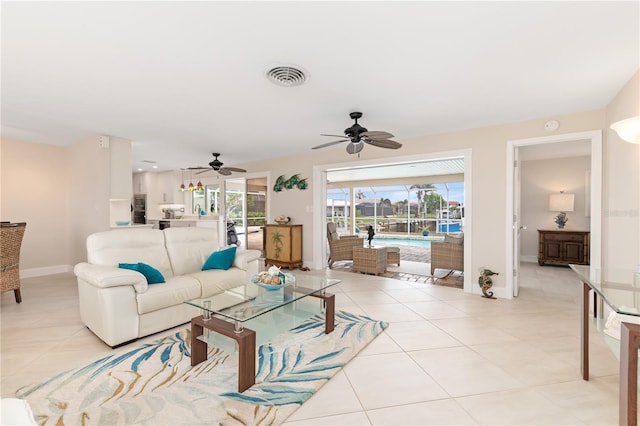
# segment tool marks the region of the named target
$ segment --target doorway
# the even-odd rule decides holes
[[[350,175],[348,179],[339,179],[338,181],[356,181],[362,181],[362,172],[368,169],[377,171],[377,181],[367,178],[367,185],[389,184],[389,179],[397,178],[395,183],[401,183],[397,179],[404,179],[408,176],[399,173],[412,173],[411,169],[429,162],[447,164],[447,160],[460,159],[462,164],[461,172],[455,171],[462,174],[464,201],[464,215],[468,218],[472,217],[472,188],[471,181],[472,149],[466,149],[402,157],[395,157],[382,159],[342,163],[338,167],[335,163],[314,166],[313,179],[316,183],[313,187],[313,205],[322,208],[322,212],[314,211],[313,222],[313,241],[326,241],[326,217],[330,212],[331,206],[327,206],[327,195],[329,187],[328,173],[344,172]],[[471,271],[472,257],[471,249],[473,233],[471,220],[466,220],[465,225],[464,258],[464,267],[465,271]],[[313,261],[313,269],[321,269],[325,267],[328,254],[326,244],[321,250],[314,250]],[[464,292],[472,293],[477,286],[473,286],[473,274],[468,273],[464,275]],[[382,176],[382,171],[394,167],[399,170],[396,176]],[[355,194],[352,190],[349,195],[351,206],[355,205]],[[352,220],[348,229],[352,226],[354,231],[356,221]],[[447,175],[446,170],[441,173],[433,173]],[[354,216],[356,210],[352,210]]]
[[[507,247],[511,247],[507,251],[506,274],[506,297],[510,298],[518,295],[519,285],[521,234],[526,224],[522,223],[521,204],[521,161],[520,157],[523,149],[527,147],[541,147],[548,151],[561,149],[579,141],[588,141],[590,147],[589,152],[590,158],[590,171],[587,184],[590,203],[589,212],[590,218],[590,264],[594,266],[601,266],[601,216],[602,194],[602,136],[601,131],[593,131],[526,139],[508,141],[507,148],[507,169],[513,172],[507,174],[507,224]]]
[[[263,251],[263,228],[266,223],[268,178],[264,176],[233,178],[225,180],[225,214],[224,221],[227,227],[233,225],[235,229],[238,245],[242,247]]]

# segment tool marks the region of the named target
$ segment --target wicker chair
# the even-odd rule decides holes
[[[464,271],[464,250],[463,239],[449,236],[445,236],[445,241],[441,242],[431,242],[431,274],[433,277],[435,269],[444,269],[452,271]]]
[[[327,236],[330,252],[328,260],[328,265],[330,269],[335,261],[353,260],[353,247],[363,247],[363,239],[358,236],[338,236],[335,223],[331,222],[327,222]]]
[[[2,292],[13,290],[16,302],[21,303],[19,264],[20,253],[22,241],[26,226],[26,223],[14,223],[2,222],[0,225],[0,288]]]

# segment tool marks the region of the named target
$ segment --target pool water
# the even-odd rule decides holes
[[[387,246],[402,245],[406,245],[422,247],[430,247],[431,243],[431,240],[411,239],[384,238],[374,238],[372,242],[374,246],[377,244]],[[364,244],[367,244],[366,239]]]
[[[458,232],[462,231],[459,223],[451,223],[449,224],[440,224],[440,232],[443,233],[449,232],[451,233]]]

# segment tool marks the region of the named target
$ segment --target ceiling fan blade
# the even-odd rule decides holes
[[[209,172],[213,170],[214,169],[208,168],[206,170],[202,170],[198,172],[194,173],[197,175]]]
[[[227,168],[220,168],[222,169],[218,170],[218,173],[222,175],[227,176],[231,175],[233,173]]]
[[[225,169],[234,172],[242,173],[246,173],[247,171],[247,170],[239,168],[233,167],[225,167],[222,169]]]
[[[388,132],[384,131],[367,131],[360,134],[362,136],[364,136],[372,140],[388,139],[394,137],[394,135]]]
[[[317,149],[326,147],[334,145],[340,143],[345,142],[350,140],[348,139],[342,139],[344,140],[340,140],[327,143],[316,146],[311,149]]]
[[[209,169],[209,167],[205,167],[199,166],[197,167],[188,167],[187,170],[202,170]]]
[[[363,139],[366,143],[379,147],[383,148],[392,149],[398,149],[402,147],[402,144],[398,142],[391,140],[387,139],[379,140],[373,140]]]
[[[361,140],[360,142],[354,143],[350,143],[347,147],[346,149],[349,154],[353,154],[358,153],[363,150],[364,144]]]
[[[347,136],[343,134],[341,135],[325,134],[320,134],[320,136],[328,136],[332,137],[343,138]]]

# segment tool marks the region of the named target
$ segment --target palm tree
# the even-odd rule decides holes
[[[418,217],[420,217],[421,210],[422,200],[423,191],[419,189],[416,193],[418,204]]]
[[[425,206],[425,217],[427,212],[426,205],[427,200],[429,194],[437,191],[437,187],[432,184],[414,184],[410,186],[410,189],[419,189],[416,193],[418,196],[418,207],[420,212],[421,198]],[[423,193],[424,195],[423,199],[422,197]]]

